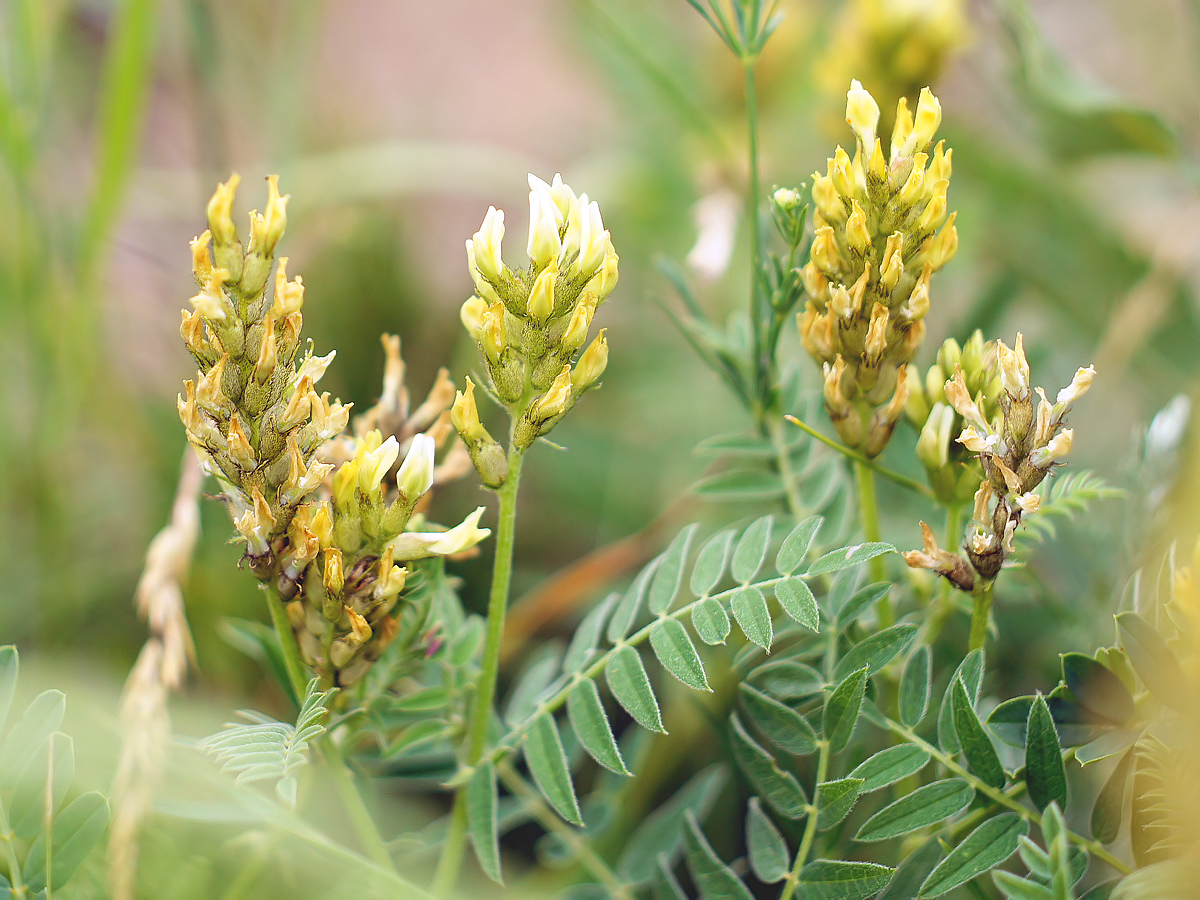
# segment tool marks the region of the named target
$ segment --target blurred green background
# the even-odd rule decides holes
[[[745,245],[734,201],[746,175],[738,65],[683,0],[448,0],[438,3],[349,0],[7,0],[0,11],[0,641],[117,685],[146,637],[130,603],[148,540],[164,524],[185,443],[174,398],[194,368],[177,335],[179,312],[193,292],[186,241],[203,229],[203,206],[217,180],[242,173],[241,215],[265,199],[264,175],[277,171],[292,201],[283,252],[307,284],[306,335],[339,356],[322,386],[363,408],[376,398],[382,363],[378,334],[400,333],[416,398],[445,364],[460,384],[476,359],[457,318],[470,286],[462,250],[490,203],[508,210],[510,245],[524,242],[526,173],[555,174],[599,201],[621,257],[621,285],[599,315],[613,351],[605,382],[554,435],[570,452],[539,449],[522,500],[517,596],[583,555],[662,521],[730,521],[754,510],[700,505],[686,490],[713,462],[691,452],[702,437],[748,428],[745,414],[688,349],[659,306],[675,302],[654,261],[687,258],[702,224],[711,249],[693,265],[698,294],[716,321],[745,309]],[[1094,362],[1100,375],[1075,417],[1074,465],[1093,468],[1132,493],[1071,527],[1003,592],[997,610],[1014,691],[1056,670],[1055,652],[1090,647],[1109,636],[1108,612],[1145,547],[1170,528],[1150,510],[1171,494],[1171,440],[1145,458],[1140,434],[1172,396],[1193,391],[1197,362],[1200,223],[1200,18],[1189,0],[1047,0],[1026,6],[1013,0],[787,0],[786,20],[762,58],[764,184],[799,186],[849,134],[841,118],[849,79],[859,77],[885,108],[929,83],[941,99],[955,170],[949,205],[958,211],[962,251],[935,283],[923,366],[946,336],[1025,337],[1035,381],[1057,391],[1078,365]],[[265,616],[249,573],[238,573],[225,510],[204,504],[203,535],[186,591],[203,687],[229,695],[253,694],[261,679],[256,667],[218,637],[222,616]],[[884,486],[884,539],[916,547],[922,508]],[[449,522],[485,499],[467,482],[444,493],[438,511]],[[488,564],[484,558],[461,565],[466,603],[480,608]],[[907,429],[883,458],[891,467],[916,473]],[[815,373],[789,329],[785,351],[813,386]],[[633,555],[657,551],[652,528]]]

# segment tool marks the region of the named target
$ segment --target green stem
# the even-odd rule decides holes
[[[773,417],[770,423],[770,437],[775,450],[779,474],[784,485],[788,508],[797,521],[803,517],[807,511],[801,498],[795,474],[792,469],[790,451],[783,434],[783,423],[781,419]]]
[[[974,603],[971,624],[968,652],[981,648],[985,645],[987,637],[988,623],[994,595],[994,579],[985,579],[981,578],[977,583],[972,595]]]
[[[331,739],[327,738],[323,741],[323,750],[334,778],[334,782],[345,809],[369,857],[383,868],[395,872],[394,863],[378,830],[373,818],[355,784],[353,776],[340,750]]]
[[[5,857],[8,865],[12,895],[16,897],[25,897],[25,885],[22,877],[20,864],[17,857],[14,841],[15,836],[10,824],[7,812],[2,800],[0,800],[0,841],[4,846]]]
[[[279,641],[282,655],[291,690],[298,708],[303,701],[309,680],[306,674],[306,668],[302,662],[289,619],[278,592],[271,585],[265,584],[261,586],[266,595],[272,622]]]
[[[762,335],[764,320],[760,287],[761,277],[761,239],[759,215],[759,198],[760,184],[758,150],[757,104],[755,74],[756,54],[746,54],[742,59],[745,83],[745,96],[748,160],[748,190],[746,200],[750,245],[750,291],[749,304],[752,364],[755,382],[754,411],[756,417],[762,424],[767,409],[766,396],[771,387],[769,375],[763,356]]]
[[[934,645],[955,605],[952,596],[955,588],[948,578],[939,578],[936,590],[936,601],[928,605],[925,642]],[[963,508],[961,504],[946,506],[946,522],[943,546],[953,552],[960,544]]]
[[[468,724],[465,763],[473,767],[483,754],[499,670],[502,641],[510,587],[516,524],[517,496],[524,451],[512,449],[509,454],[509,470],[506,480],[498,490],[499,511],[492,582],[489,602],[481,672]],[[467,822],[465,787],[460,787],[456,796],[448,833],[434,879],[434,892],[439,895],[447,894],[454,886],[465,849]]]
[[[807,820],[801,843],[793,866],[789,874],[783,891],[778,900],[790,900],[798,887],[800,873],[806,864],[814,843],[818,824],[818,813],[815,803],[816,793],[820,784],[826,780],[830,753],[828,741],[822,740],[817,743],[819,752],[816,777],[813,793],[814,801],[806,806]]]
[[[827,437],[794,416],[786,415],[786,419],[804,431],[840,454],[866,467],[883,478],[936,502],[936,495],[928,486],[877,464],[872,460],[854,450]]]
[[[595,851],[580,832],[566,824],[542,799],[539,793],[509,764],[501,764],[496,773],[513,794],[521,798],[529,812],[550,832],[554,834],[573,851],[581,864],[607,888],[610,897],[620,900],[633,900],[633,895],[627,886],[621,882],[612,869]]]
[[[984,782],[960,765],[954,757],[945,753],[939,748],[923,739],[901,723],[881,715],[877,722],[889,731],[910,743],[920,747],[948,770],[966,781],[977,791],[983,794],[995,803],[1019,814],[1022,818],[1038,827],[1042,828],[1042,816],[1022,805],[1017,798]],[[1133,871],[1129,866],[1111,854],[1097,841],[1088,839],[1068,830],[1068,839],[1122,874],[1127,875]]]
[[[868,467],[860,463],[855,463],[855,472],[864,536],[867,542],[879,542],[881,538],[878,514],[878,509],[873,471]],[[880,629],[888,628],[895,623],[895,617],[888,595],[886,593],[876,605]],[[872,580],[876,582],[886,581],[886,573],[882,557],[876,556],[870,560],[869,569]]]

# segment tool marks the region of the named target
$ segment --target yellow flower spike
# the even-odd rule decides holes
[[[196,282],[202,285],[206,283],[211,275],[214,265],[209,244],[213,237],[209,230],[205,230],[201,235],[193,239],[190,243],[190,247],[193,257],[193,272]]]
[[[206,353],[210,348],[204,337],[204,326],[202,314],[182,309],[182,317],[180,329],[180,334],[190,352],[194,354]]]
[[[301,378],[288,403],[278,421],[278,427],[282,432],[295,427],[308,419],[312,411],[311,398],[313,394],[311,379],[306,376]]]
[[[491,305],[485,313],[482,325],[480,341],[482,348],[489,361],[493,364],[498,364],[504,349],[504,335],[503,331],[504,317],[504,308],[501,303],[497,302]]]
[[[921,91],[915,112],[912,130],[902,145],[900,156],[909,156],[914,152],[923,150],[932,140],[941,122],[941,108],[938,100],[926,86]]]
[[[896,286],[904,273],[904,265],[901,251],[904,235],[900,232],[894,232],[888,239],[885,247],[880,275],[880,282],[888,292],[892,291]]]
[[[1070,385],[1060,390],[1056,398],[1054,406],[1060,413],[1065,411],[1068,407],[1086,393],[1089,389],[1096,373],[1093,365],[1078,368]]]
[[[1023,399],[1029,395],[1030,379],[1030,368],[1023,349],[1023,335],[1018,332],[1014,348],[1010,349],[1001,341],[997,341],[997,350],[1003,388],[1014,399]]]
[[[479,341],[482,329],[484,316],[488,308],[488,303],[477,295],[473,295],[460,307],[460,319],[465,329],[471,337]]]
[[[604,264],[608,247],[611,245],[609,232],[604,229],[599,206],[594,200],[585,205],[581,203],[580,215],[581,219],[579,255],[576,262],[572,267],[572,273],[589,277]]]
[[[276,371],[278,363],[274,319],[269,316],[264,321],[264,331],[260,346],[260,351],[253,370],[253,377],[260,384],[265,384]]]
[[[568,352],[572,352],[582,346],[587,336],[599,299],[597,295],[586,291],[581,296],[577,305],[560,340],[560,346]]]
[[[359,452],[352,458],[341,465],[334,474],[332,488],[333,499],[336,506],[340,509],[346,509],[350,507],[355,498],[355,492],[358,486],[359,478],[359,473],[362,467],[364,451],[361,447]]]
[[[213,322],[224,323],[228,317],[227,309],[228,301],[224,299],[222,287],[228,275],[227,270],[223,269],[212,269],[206,282],[200,293],[189,299],[196,312]]]
[[[947,210],[946,194],[948,187],[948,181],[942,179],[933,186],[929,202],[916,223],[917,230],[931,232],[937,229],[945,219]]]
[[[609,351],[606,339],[606,329],[602,329],[599,334],[587,349],[580,357],[570,377],[571,383],[577,393],[587,389],[595,384],[606,369]]]
[[[588,283],[584,290],[596,293],[600,303],[604,301],[616,286],[619,275],[618,271],[619,257],[609,239],[607,245],[603,262],[599,270]]]
[[[872,309],[870,321],[865,341],[864,358],[868,364],[874,366],[878,363],[887,347],[887,341],[886,334],[889,317],[887,308],[876,301]]]
[[[898,195],[898,200],[901,206],[906,208],[915,205],[925,194],[926,173],[924,168],[925,154],[918,154],[914,159],[913,167]]]
[[[534,419],[544,421],[555,418],[565,412],[571,399],[572,389],[572,370],[570,365],[564,365],[561,371],[545,394],[533,404],[530,411]]]
[[[196,393],[196,400],[201,407],[209,409],[218,409],[223,407],[227,402],[222,391],[222,384],[224,371],[229,361],[228,354],[223,354],[201,380],[197,386]]]
[[[838,353],[833,364],[826,363],[823,368],[824,377],[823,390],[825,401],[835,415],[843,416],[853,411],[851,406],[845,395],[841,384],[846,368],[846,362],[842,356]]]
[[[844,213],[839,193],[835,187],[832,178],[822,175],[818,172],[814,172],[812,176],[813,183],[812,194],[816,210],[828,221],[835,221],[841,219]]]
[[[232,219],[232,205],[241,177],[234,172],[226,182],[219,183],[207,207],[207,216],[209,227],[214,243],[219,246],[235,244],[238,240],[237,231]]]
[[[435,454],[436,448],[434,439],[426,434],[418,434],[413,437],[404,461],[399,470],[396,478],[398,490],[407,502],[413,504],[432,487],[434,478]]]
[[[529,196],[530,208],[529,234],[527,247],[528,255],[535,270],[540,270],[559,257],[561,250],[559,231],[561,224],[561,215],[550,193],[549,186],[534,176],[530,175],[531,190]]]
[[[955,420],[955,410],[946,404],[938,402],[933,405],[923,426],[916,447],[916,455],[926,468],[935,470],[946,466],[949,461],[949,452],[952,428]]]
[[[845,199],[851,199],[858,195],[857,179],[855,177],[854,166],[845,150],[839,145],[835,150],[835,156],[830,164],[830,176],[836,190]]]
[[[480,228],[468,245],[468,252],[471,262],[486,280],[496,283],[500,281],[504,268],[501,253],[503,236],[505,232],[503,212],[490,205]]]
[[[927,175],[931,183],[935,183],[941,180],[950,180],[952,172],[952,150],[945,150],[945,141],[939,141],[935,149],[932,160],[929,165]],[[925,154],[917,154],[922,157]]]
[[[817,228],[812,242],[811,255],[813,263],[825,273],[836,273],[842,266],[842,261],[832,226],[825,225]]]
[[[929,280],[929,273],[931,269],[927,263],[925,272],[915,285],[907,301],[901,308],[900,313],[907,321],[915,322],[924,318],[930,307]]]
[[[875,142],[880,110],[874,98],[866,91],[858,80],[852,80],[850,89],[847,94],[846,120],[855,134],[860,144],[865,147],[872,147]]]
[[[363,454],[361,467],[359,471],[358,486],[363,493],[369,495],[378,491],[385,476],[397,458],[399,451],[399,445],[395,437],[390,435],[386,440],[369,449]],[[379,431],[369,433],[378,439]]]
[[[479,418],[474,394],[475,386],[470,376],[465,376],[465,390],[456,392],[456,397],[451,410],[451,421],[455,428],[464,439],[469,441],[490,440],[491,436],[482,425]]]
[[[323,550],[323,559],[322,582],[328,596],[336,598],[341,596],[344,588],[343,557],[342,552],[337,548],[331,547]]]
[[[320,546],[324,548],[330,545],[333,532],[333,519],[329,502],[323,500],[316,504],[318,510],[312,516],[309,528],[316,537]]]
[[[850,319],[857,311],[854,299],[848,289],[841,285],[831,286],[828,304],[833,314],[843,319]]]
[[[555,300],[554,291],[555,280],[558,278],[557,260],[554,260],[538,275],[531,289],[529,297],[527,311],[532,320],[539,325],[543,324],[548,320],[554,309]]]
[[[913,129],[913,117],[908,108],[907,99],[901,96],[897,104],[896,115],[890,142],[890,148],[889,161],[894,162],[897,158],[899,149],[905,145]]]
[[[888,176],[888,166],[882,151],[880,142],[877,138],[869,159],[868,170],[875,183],[886,183]]]
[[[230,456],[244,470],[253,470],[257,464],[254,452],[242,424],[241,417],[235,413],[231,418],[228,433],[228,440]]]

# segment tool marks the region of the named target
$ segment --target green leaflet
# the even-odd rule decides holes
[[[490,762],[478,767],[465,789],[469,832],[476,855],[482,869],[492,880],[502,884],[498,837],[497,801],[498,793],[495,770]]]
[[[1121,758],[1099,793],[1092,810],[1090,825],[1092,836],[1102,843],[1110,843],[1117,839],[1123,820],[1125,806],[1124,799],[1128,778],[1132,767],[1135,751],[1131,747]]]
[[[847,777],[840,779],[824,782],[817,786],[815,807],[817,807],[818,825],[819,830],[827,830],[841,822],[855,805],[861,793],[862,779],[855,777]]]
[[[775,564],[777,569],[781,574],[790,575],[798,570],[808,552],[810,546],[823,521],[820,516],[811,516],[796,525],[784,540],[777,555]]]
[[[864,666],[868,666],[869,674],[874,674],[907,648],[916,637],[919,628],[916,624],[907,623],[894,626],[872,635],[850,648],[838,663],[834,673],[834,681],[840,681],[848,674]]]
[[[835,689],[827,700],[823,714],[823,731],[832,752],[838,752],[846,747],[852,734],[861,709],[868,673],[867,666],[863,667],[847,676]]]
[[[986,732],[960,679],[956,679],[952,684],[953,721],[958,742],[972,772],[988,785],[998,790],[1004,787],[1007,777],[994,745]]]
[[[586,614],[575,631],[562,662],[562,670],[564,674],[572,674],[583,669],[590,661],[595,652],[609,614],[622,596],[614,592],[609,595]]]
[[[777,882],[786,877],[790,868],[790,855],[785,840],[763,809],[758,797],[752,797],[749,802],[745,828],[747,846],[751,871],[761,881],[768,884]]]
[[[578,739],[585,750],[596,762],[619,775],[631,776],[622,758],[614,737],[595,682],[590,679],[583,679],[576,684],[567,698],[567,711],[569,720]]]
[[[800,888],[799,895],[805,900],[862,900],[874,894],[887,884],[892,872],[889,867],[872,863],[829,860],[816,860],[805,865],[799,875]]]
[[[56,812],[65,799],[75,773],[74,745],[71,736],[54,731],[32,756],[23,772],[9,774],[5,787],[13,790],[8,805],[8,822],[17,837],[27,841],[33,838],[43,829],[47,797],[47,784],[52,785],[51,810]],[[53,765],[48,764],[48,752],[52,749],[49,742],[53,742]]]
[[[974,797],[974,789],[964,779],[952,778],[925,785],[895,801],[873,815],[864,823],[855,836],[855,840],[866,842],[886,840],[949,818],[966,808]]]
[[[694,493],[712,500],[720,500],[742,502],[753,500],[770,500],[784,496],[785,490],[777,475],[759,469],[757,470],[730,470],[700,479],[693,487]]]
[[[820,692],[825,684],[825,679],[817,670],[806,664],[788,660],[778,660],[758,666],[747,676],[750,683],[777,699],[788,700],[806,697]]]
[[[66,698],[62,692],[55,690],[47,690],[35,697],[21,717],[12,728],[0,749],[0,772],[11,773],[23,771],[31,759],[45,743],[50,734],[58,730],[65,716]]]
[[[916,850],[907,854],[895,871],[886,889],[875,900],[913,900],[917,895],[922,885],[937,864],[941,861],[943,853],[940,838],[936,835],[929,838]]]
[[[1053,801],[1065,807],[1067,796],[1067,784],[1060,743],[1052,718],[1044,698],[1039,694],[1035,699],[1030,709],[1025,752],[1025,778],[1030,798],[1040,811]]]
[[[807,798],[802,787],[792,774],[782,769],[772,755],[749,735],[736,714],[730,716],[729,736],[734,756],[743,772],[760,796],[782,815],[791,819],[799,819],[806,813]]]
[[[902,744],[882,750],[864,761],[850,773],[852,777],[862,779],[861,793],[868,793],[894,783],[917,772],[927,764],[930,758],[928,753],[920,747],[912,744]]]
[[[19,659],[17,649],[12,645],[0,646],[0,734],[4,732],[15,691],[19,674]]]
[[[48,887],[52,890],[60,887],[69,880],[104,834],[109,818],[109,805],[100,793],[93,791],[80,795],[54,818],[51,828],[51,871],[49,880],[45,868],[46,854],[45,844],[47,836],[45,832],[39,834],[32,844],[23,867],[23,876],[27,887],[35,894]]]
[[[650,585],[647,603],[652,614],[661,616],[667,612],[675,599],[682,581],[683,568],[689,554],[691,543],[698,528],[699,524],[692,524],[683,529],[676,537],[664,553]]]
[[[1016,849],[1020,838],[1028,832],[1028,824],[1016,813],[1005,813],[986,820],[967,836],[933,871],[922,887],[918,898],[931,898],[941,896],[984,872],[999,865],[1009,858]]]
[[[548,713],[543,713],[531,721],[523,740],[524,752],[530,772],[539,788],[551,805],[564,819],[578,825],[583,825],[570,774],[568,762],[554,718]]]
[[[689,812],[686,816],[685,840],[687,861],[702,900],[753,900],[753,897],[729,867],[724,864],[712,849],[703,834],[694,816]]]
[[[992,880],[1007,900],[1059,900],[1049,888],[1037,883],[1032,882],[1006,871],[1000,870],[994,870],[991,874]]]
[[[616,644],[627,636],[637,618],[648,589],[649,583],[662,559],[661,555],[640,571],[618,603],[607,626],[606,635],[609,643]]]
[[[698,553],[692,571],[689,584],[691,591],[698,597],[706,597],[721,581],[732,550],[735,531],[730,529],[715,534],[707,540]]]
[[[695,647],[682,624],[677,619],[660,619],[650,628],[649,639],[652,648],[663,667],[682,682],[695,690],[711,692],[701,660]]]
[[[1061,664],[1064,680],[1073,695],[1083,707],[1100,717],[1119,724],[1124,724],[1134,717],[1135,712],[1133,696],[1123,682],[1105,666],[1088,656],[1078,653],[1061,654]]]
[[[558,652],[553,644],[545,644],[532,654],[532,658],[518,677],[509,695],[504,714],[504,720],[510,727],[514,727],[533,714],[537,708],[539,698],[554,679],[561,667]]]
[[[739,540],[733,554],[730,573],[736,582],[745,585],[750,583],[763,565],[770,542],[773,522],[773,517],[769,515],[760,518],[749,525]]]
[[[835,618],[836,626],[839,631],[844,629],[868,609],[875,606],[888,592],[893,585],[886,582],[879,582],[870,584],[858,590],[837,610]]]
[[[785,613],[797,623],[814,631],[818,631],[820,626],[818,605],[811,589],[801,577],[791,577],[776,583],[774,587],[775,595]]]
[[[709,597],[698,602],[693,606],[691,614],[693,625],[699,637],[710,646],[724,643],[730,631],[730,619],[724,608],[720,602]]]
[[[739,689],[739,695],[748,718],[778,746],[789,753],[806,755],[815,751],[818,738],[815,731],[805,718],[793,709],[746,684],[742,684]]]
[[[640,724],[648,730],[665,733],[658,704],[639,654],[633,647],[626,645],[614,651],[605,666],[605,676],[609,687],[617,701]]]
[[[807,577],[835,572],[855,566],[885,553],[895,552],[895,548],[890,544],[874,542],[855,545],[833,550],[816,560],[806,573]]]
[[[1191,715],[1194,695],[1190,680],[1184,672],[1177,659],[1162,637],[1149,622],[1134,612],[1125,612],[1115,616],[1122,645],[1126,651],[1134,668],[1152,694],[1161,702],[1180,712]]]
[[[985,662],[982,648],[973,651],[967,655],[959,665],[947,686],[939,712],[938,721],[938,744],[948,753],[956,753],[959,748],[953,722],[952,688],[956,680],[961,679],[972,704],[978,702]]]
[[[731,610],[735,619],[747,638],[765,650],[769,650],[772,644],[773,632],[770,612],[763,592],[757,586],[742,586],[734,592],[731,599]]]

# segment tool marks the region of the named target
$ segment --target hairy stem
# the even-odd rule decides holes
[[[892,482],[932,500],[936,500],[936,496],[929,487],[906,476],[879,465],[874,461],[852,449],[826,436],[794,416],[786,415],[787,420],[840,454],[867,468],[871,471]]]
[[[291,690],[298,709],[303,700],[307,689],[308,679],[305,667],[300,657],[299,650],[281,598],[272,585],[264,584],[262,588],[266,595],[272,622],[279,641],[284,664]]]
[[[512,449],[509,454],[509,472],[504,484],[498,489],[499,511],[492,582],[489,602],[481,672],[467,728],[465,762],[467,766],[475,766],[483,754],[499,670],[504,627],[510,588],[516,524],[517,497],[524,451]],[[454,886],[465,848],[467,823],[466,793],[465,786],[458,788],[447,836],[435,875],[434,890],[439,895],[448,893]]]
[[[806,864],[814,843],[818,824],[818,813],[815,803],[816,793],[819,785],[826,780],[830,753],[828,740],[819,740],[818,745],[818,756],[817,771],[813,791],[813,801],[809,803],[806,810],[807,818],[805,829],[795,861],[786,881],[784,889],[780,896],[780,900],[791,900],[798,886],[800,873]]]
[[[880,542],[880,528],[873,470],[856,461],[855,473],[859,496],[860,512],[864,535],[867,542]],[[895,619],[890,600],[886,593],[876,604],[880,630],[894,625]],[[876,556],[870,560],[869,569],[871,579],[876,582],[886,581],[886,574],[882,557]]]
[[[971,623],[968,652],[981,648],[985,645],[987,637],[988,623],[994,595],[994,579],[985,579],[981,578],[977,583],[972,595],[974,604]]]
[[[794,518],[799,521],[807,512],[800,494],[796,476],[792,469],[790,452],[783,431],[783,422],[778,416],[773,416],[770,423],[770,436],[776,455],[776,460],[779,474],[784,486],[788,508]]]
[[[334,778],[335,785],[344,807],[369,857],[383,868],[395,872],[394,864],[370,812],[366,806],[355,783],[353,774],[348,767],[340,750],[330,738],[326,737],[323,743],[323,750]]]

